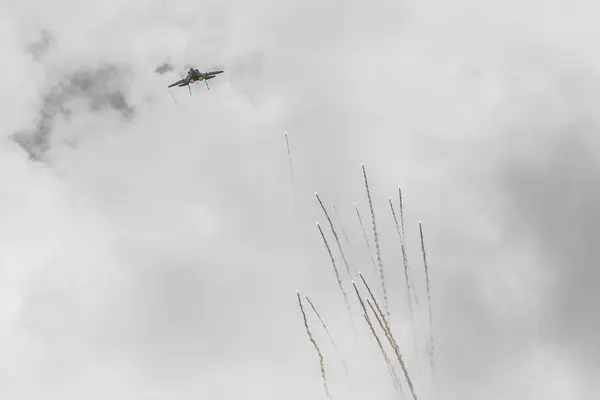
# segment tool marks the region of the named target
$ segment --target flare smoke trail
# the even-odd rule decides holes
[[[320,365],[321,373],[323,380],[324,388],[326,395],[329,399],[333,399],[329,392],[324,363],[324,359],[321,352],[319,347],[315,341],[310,331],[307,320],[306,315],[302,303],[299,292],[296,290],[299,305],[302,313],[303,318],[306,331],[310,341],[311,341],[318,355]]]
[[[363,236],[369,255],[373,268],[373,272],[377,273],[377,267],[374,258],[373,258],[371,249],[364,225],[362,219],[360,212],[356,203],[354,203],[354,205],[359,222],[360,227],[362,231]]]
[[[380,327],[383,330],[386,337],[391,344],[390,337],[391,333],[386,327],[382,321],[383,316],[382,315],[379,310],[379,315],[378,313],[373,306],[370,300],[366,297],[365,296],[365,300],[369,306],[372,312],[375,316]],[[398,385],[399,389],[404,397],[404,393],[401,386],[399,377],[398,377],[396,372],[394,369],[395,376],[397,377],[398,381]]]
[[[432,322],[432,309],[430,291],[429,273],[428,268],[426,252],[424,242],[422,224],[419,220],[419,226],[421,246],[423,258],[425,274],[426,282],[426,286],[428,299],[429,317],[429,331],[430,335],[429,339],[430,357],[430,361],[432,372],[432,379],[435,380],[434,348],[434,343],[432,329],[433,331]]]
[[[402,191],[400,186],[398,187],[399,199],[400,221],[401,221],[401,230],[403,241],[404,241],[405,236],[404,219],[403,206]]]
[[[378,311],[382,318],[383,322],[380,321],[382,329],[383,329],[389,342],[393,349],[401,367],[410,389],[414,399],[417,400],[412,381],[409,375],[397,342],[393,335],[389,322],[385,318],[371,290],[363,276],[359,272],[359,275],[365,286]],[[378,319],[379,319],[374,309],[373,311]],[[364,304],[361,301],[361,303],[364,308]]]
[[[393,383],[396,389],[402,392],[400,380],[383,346],[381,341],[378,336],[374,328],[370,319],[366,308],[354,281],[351,281],[363,310],[363,315],[374,337],[383,356],[389,372]]]
[[[371,332],[374,337],[381,352],[383,356],[391,378],[394,386],[396,390],[403,394],[402,388],[400,383],[400,379],[384,349],[382,343],[374,329],[370,320],[367,314],[363,312],[363,317],[364,317],[368,325]]]
[[[406,284],[408,305],[411,318],[414,325],[413,309],[412,311],[411,290],[412,292],[410,281],[408,268],[408,264],[406,261],[406,257],[403,257],[404,261],[404,271]],[[391,199],[392,198],[388,198],[388,200],[394,221],[398,234],[400,238],[403,256],[405,255],[404,246],[404,239],[403,239],[396,215]]]
[[[395,339],[394,340],[388,325],[388,330],[385,329],[383,323],[379,322],[382,328],[386,334],[388,341],[393,349],[399,363],[403,371],[403,373],[410,389],[412,395],[415,400],[418,400],[416,395],[412,381],[409,375],[401,353],[398,345]],[[371,302],[367,299],[367,301],[372,308]],[[379,318],[373,309],[377,319]]]
[[[169,87],[169,92],[170,92],[173,99],[176,105],[177,104],[178,104],[173,93],[171,89]]]
[[[317,310],[313,303],[308,296],[305,295],[305,297],[308,302],[316,315],[319,319],[325,331],[329,338],[331,343],[340,357],[340,360],[344,367],[346,375],[349,379],[349,374],[347,365],[344,360],[342,355],[334,340],[327,327],[323,319]]]
[[[370,298],[365,297],[365,300],[369,306],[371,310],[375,316],[380,327],[381,328],[388,339],[389,342],[390,340],[389,338],[390,332],[388,328],[382,320],[383,317],[379,316],[381,315],[380,310],[376,311],[375,307],[374,307],[369,299]]]
[[[364,164],[365,163],[361,163],[365,185],[366,190],[368,198],[369,206],[372,218],[372,222],[375,245],[376,245],[376,252],[380,275],[381,284],[384,300],[384,306],[389,319],[390,317],[387,294],[386,286],[385,284],[384,269],[381,258],[380,249],[377,231],[376,224],[376,220],[370,191],[369,189],[367,176]]]
[[[293,168],[291,152],[288,138],[288,134],[289,133],[285,132],[285,137],[288,156],[289,162],[289,166],[292,184],[293,195],[294,197],[294,203],[296,203],[296,189],[295,178]]]
[[[342,233],[344,237],[346,243],[349,244],[349,241],[347,236],[339,214],[335,205],[336,204],[332,204],[332,207],[342,231]]]
[[[315,195],[327,219],[335,239],[345,265],[348,276],[351,277],[351,275],[350,268],[341,245],[338,235],[335,229],[330,217],[319,196],[317,192],[315,192]]]
[[[319,223],[317,221],[317,226],[328,253],[334,270],[338,285],[342,293],[347,309],[350,318],[352,322],[353,330],[354,328],[354,319],[353,321],[351,310],[347,296],[342,284],[337,266],[329,245],[322,230]]]
[[[408,271],[409,267],[408,266],[408,261],[405,244],[405,235],[404,218],[403,205],[402,192],[400,187],[398,187],[399,202],[400,218],[401,244],[402,255],[403,257],[403,262],[406,270]],[[417,290],[413,288],[412,292],[417,309],[420,309],[420,307]]]
[[[413,341],[416,355],[418,355],[418,348],[416,338],[416,326],[414,317],[413,313],[411,295],[412,288],[411,287],[409,275],[408,264],[407,259],[405,255],[404,240],[401,231],[392,202],[391,198],[388,198],[388,200],[394,221],[396,228],[398,234],[401,242],[401,247],[403,256],[404,264],[404,270],[406,285],[406,290],[409,312],[413,329]]]
[[[391,329],[388,322],[379,305],[371,289],[364,278],[360,272],[358,274],[366,288],[377,309],[377,310],[383,321],[385,326],[384,331],[389,332],[391,336]]]

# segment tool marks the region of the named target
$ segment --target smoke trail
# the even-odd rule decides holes
[[[363,312],[363,316],[367,323],[372,334],[376,340],[378,346],[381,352],[387,367],[395,389],[401,393],[404,396],[401,384],[400,379],[389,358],[383,347],[382,343],[374,329],[374,328],[367,314]]]
[[[338,235],[331,220],[329,215],[322,202],[317,192],[315,192],[315,195],[327,219],[334,236],[335,239],[345,265],[348,276],[351,277],[351,275],[349,265],[345,256],[345,254],[341,246]]]
[[[385,326],[384,331],[389,332],[391,335],[391,329],[388,322],[379,305],[374,295],[366,281],[360,272],[358,274],[366,288],[377,309],[377,310],[383,321]]]
[[[382,320],[383,317],[380,317],[380,311],[379,309],[379,313],[376,311],[371,302],[366,296],[365,299],[371,309],[377,320],[379,325],[388,339],[389,342],[390,340],[390,333],[389,329]]]
[[[408,305],[411,318],[414,324],[411,296],[411,290],[412,292],[409,275],[407,258],[405,255],[404,242],[398,222],[394,208],[390,197],[388,200],[394,221],[401,243],[401,247],[403,256],[404,264],[404,272],[406,284]]]
[[[289,162],[289,166],[292,184],[292,187],[294,199],[294,204],[296,204],[296,189],[295,178],[293,168],[291,152],[288,138],[288,134],[289,133],[285,132],[285,137],[288,156]]]
[[[403,240],[403,242],[405,237],[404,220],[403,205],[402,192],[401,187],[398,187],[399,199],[399,203],[400,207],[399,208],[400,212],[401,230]]]
[[[402,393],[402,389],[399,378],[389,358],[386,353],[382,344],[374,328],[370,319],[366,308],[354,281],[352,281],[352,285],[353,285],[358,298],[363,310],[363,315],[374,337],[383,356],[394,385],[394,387]]]
[[[406,286],[406,290],[408,305],[411,321],[413,328],[413,341],[416,355],[418,355],[418,348],[416,340],[416,328],[415,321],[413,313],[411,295],[412,288],[410,282],[408,264],[404,244],[404,239],[402,235],[401,231],[392,202],[391,198],[388,198],[388,200],[394,221],[398,235],[399,235],[403,257],[404,265],[404,270]]]
[[[379,267],[380,277],[384,300],[384,306],[389,319],[390,317],[387,294],[386,286],[385,284],[384,269],[381,258],[380,249],[377,231],[375,215],[370,191],[369,189],[367,176],[365,168],[363,163],[361,163],[365,185],[366,190],[368,198],[369,206],[372,218],[372,223],[373,229],[374,239],[376,246],[376,251],[377,259]]]
[[[408,373],[408,371],[403,359],[396,341],[392,336],[391,332],[388,324],[388,328],[387,332],[383,324],[380,320],[379,322],[385,333],[388,340],[393,349],[401,367],[406,380],[411,391],[412,396],[416,400],[418,400],[417,395],[416,395],[412,381]],[[367,299],[367,301],[372,308],[371,302]],[[379,318],[373,309],[377,319]]]
[[[317,316],[318,317],[332,344],[338,354],[343,365],[345,370],[346,375],[349,379],[349,374],[347,365],[344,360],[341,353],[329,331],[323,319],[317,310],[313,303],[308,296],[305,295],[306,300],[307,300],[314,312]]]
[[[411,392],[415,400],[418,400],[412,383],[398,345],[396,340],[394,337],[389,324],[381,310],[373,294],[365,280],[363,276],[359,273],[360,277],[368,291],[370,296],[374,303],[380,316],[383,321],[379,321],[381,326],[385,333],[388,341],[394,350],[396,356],[403,371],[404,375],[411,390]],[[377,313],[373,308],[373,311],[377,318],[380,319]],[[361,301],[361,303],[364,308],[364,304]],[[368,299],[366,301],[370,303]]]
[[[169,87],[169,92],[170,92],[173,99],[176,105],[177,104],[178,104],[173,93],[171,89]]]
[[[362,231],[363,236],[369,255],[370,259],[372,263],[373,269],[374,272],[377,273],[377,267],[374,259],[372,253],[371,249],[364,225],[361,216],[360,212],[356,203],[354,203],[354,205],[359,222],[360,227]]]
[[[342,231],[342,233],[347,244],[349,244],[349,241],[342,223],[342,221],[339,215],[335,206],[335,204],[332,204],[332,207]]]
[[[379,325],[384,332],[389,343],[392,343],[390,336],[392,334],[388,331],[387,331],[382,320],[376,311],[372,304],[367,297],[366,299],[365,297],[366,302],[368,303],[371,310],[375,316],[377,320]],[[398,386],[404,398],[404,394],[400,383],[400,380],[397,374],[394,369],[394,374],[395,376],[398,381]],[[395,346],[393,345],[391,346],[394,348],[394,352],[395,350]],[[390,363],[391,365],[391,361],[389,361]]]
[[[400,216],[401,243],[401,247],[405,269],[408,270],[408,260],[406,252],[405,241],[405,233],[404,220],[403,203],[402,192],[400,187],[398,187],[399,202]],[[413,291],[412,291],[417,309],[421,309],[420,308],[419,300],[417,291],[413,287]]]
[[[432,311],[430,291],[429,273],[428,268],[426,252],[424,242],[422,224],[419,220],[419,226],[421,246],[423,258],[425,274],[426,282],[426,286],[428,299],[429,315],[429,327],[430,335],[429,339],[430,349],[430,360],[432,372],[432,379],[435,379],[434,351],[434,343],[432,329]]]
[[[339,274],[335,260],[332,253],[329,245],[321,228],[319,223],[317,222],[317,226],[328,253],[334,270],[338,285],[343,295],[344,300],[347,308],[348,313],[353,325],[354,330],[354,321],[352,317],[351,309],[348,300],[347,295],[343,287]]]
[[[306,315],[302,303],[299,292],[296,290],[299,305],[301,310],[302,314],[307,335],[308,335],[309,339],[312,343],[318,355],[323,382],[325,393],[328,398],[333,400],[333,399],[329,392],[325,370],[324,359],[321,352],[310,331],[307,320]]]

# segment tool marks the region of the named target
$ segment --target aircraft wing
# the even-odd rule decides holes
[[[209,71],[204,74],[208,76],[213,76],[224,72],[223,70],[219,70],[215,71]]]
[[[184,86],[188,84],[187,80],[186,79],[182,79],[168,86],[170,88],[176,86]]]

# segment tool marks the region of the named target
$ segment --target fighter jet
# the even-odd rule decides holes
[[[187,85],[191,96],[191,89],[190,84],[195,82],[204,81],[209,91],[210,89],[207,81],[213,78],[217,75],[224,72],[223,70],[209,71],[205,72],[201,72],[197,69],[191,68],[190,69],[187,74],[187,76],[176,82],[168,86],[169,89],[175,86],[182,87]]]

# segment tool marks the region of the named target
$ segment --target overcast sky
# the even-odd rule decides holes
[[[380,290],[352,206],[357,201],[371,241],[372,230],[360,163],[365,162],[375,206],[393,324],[421,400],[596,399],[600,367],[597,247],[600,206],[598,184],[600,73],[598,6],[592,1],[318,1],[275,0],[46,2],[4,0],[0,6],[0,41],[2,50],[0,152],[0,399],[291,399],[324,398],[317,356],[305,333],[295,291],[312,296],[349,365],[350,378],[307,305],[308,320],[324,355],[332,396],[336,399],[398,399],[375,343],[359,312],[357,299],[313,192],[317,191],[328,209],[335,202],[350,243],[345,245],[352,269],[362,271],[379,296]],[[421,308],[416,309],[418,352],[414,351],[398,238],[386,199],[397,205],[397,185],[403,187],[408,254]],[[417,221],[422,220],[430,267],[438,396],[433,396],[426,350],[428,317]],[[317,227],[318,220],[329,238],[353,308],[357,342]],[[226,70],[207,87],[196,83],[191,98],[185,88],[166,91],[190,67]],[[288,132],[293,159],[295,187],[290,176],[284,133]]]

